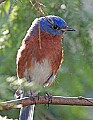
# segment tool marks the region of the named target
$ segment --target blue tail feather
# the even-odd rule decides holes
[[[34,109],[35,105],[32,105],[28,106],[21,108],[20,113],[19,120],[33,120]]]

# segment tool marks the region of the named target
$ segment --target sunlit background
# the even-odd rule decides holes
[[[73,32],[66,33],[64,39],[63,37],[64,60],[64,61],[59,70],[56,80],[50,88],[49,86],[48,93],[49,91],[52,95],[69,96],[78,96],[93,97],[93,0],[42,0],[42,2],[46,7],[43,8],[46,14],[46,15],[53,14],[51,15],[56,15],[61,17],[67,22],[69,26],[74,28],[77,31]],[[15,79],[16,81],[16,55],[18,50],[25,35],[33,20],[39,16],[37,11],[33,8],[29,1],[30,0],[7,0],[7,1],[1,4],[0,7],[0,101],[4,101],[14,99],[14,95],[16,87],[12,85]],[[37,105],[36,107],[35,116],[34,120],[93,120],[93,108],[91,107],[64,106],[60,105],[51,105],[47,110],[47,106],[43,105]],[[6,117],[11,119],[18,120],[19,110],[17,109],[14,110],[0,111],[0,115],[4,117],[4,116],[8,116]]]

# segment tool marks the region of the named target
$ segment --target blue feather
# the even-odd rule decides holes
[[[53,30],[53,25],[57,25],[60,29],[62,29],[66,27],[67,27],[67,23],[60,17],[52,15],[48,15],[50,16],[46,16],[46,18],[44,17],[36,18],[33,22],[29,30],[28,31],[28,35],[31,34],[36,35],[37,34],[37,30],[39,27],[39,23],[40,25],[40,30],[49,34],[58,35],[62,35],[63,33],[63,31],[62,30],[54,29]],[[39,22],[40,20],[40,24]]]
[[[21,108],[20,113],[19,120],[33,120],[34,109],[35,105],[32,105],[28,106]]]

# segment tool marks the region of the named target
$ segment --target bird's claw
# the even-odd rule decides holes
[[[40,99],[39,94],[35,95],[34,95],[31,93],[29,97],[30,97],[31,101],[32,99],[36,106],[36,96],[38,100]]]
[[[35,96],[31,93],[29,97],[31,101],[32,100],[33,101],[36,106],[36,98],[35,97],[37,96]]]
[[[48,94],[50,93],[45,93],[45,97],[44,95],[46,101],[48,98],[48,106],[49,108],[49,104],[52,103],[52,95]]]

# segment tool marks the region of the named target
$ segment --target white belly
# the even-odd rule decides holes
[[[34,84],[47,86],[52,83],[54,79],[54,75],[49,79],[48,83],[44,85],[44,84],[48,79],[51,75],[52,73],[51,65],[49,63],[47,59],[44,59],[41,63],[37,62],[34,62],[34,66],[33,69],[29,70],[26,70],[25,73],[27,79],[30,79],[28,78],[30,75],[31,82],[35,83]],[[29,73],[29,74],[27,73],[28,71]],[[29,76],[26,75],[28,74]]]

